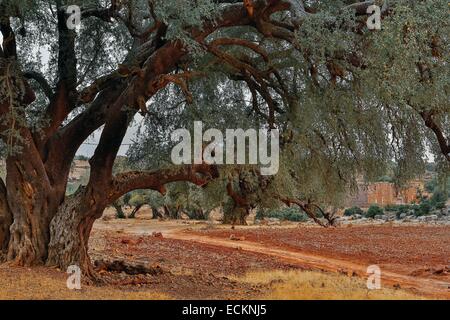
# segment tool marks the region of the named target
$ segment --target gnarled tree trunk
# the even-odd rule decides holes
[[[221,221],[225,224],[238,225],[247,225],[247,221],[246,220],[248,216],[250,213],[248,209],[246,208],[241,207],[237,207],[235,208],[229,212],[224,212],[223,220]]]
[[[177,206],[164,205],[164,208],[163,206],[165,216],[169,219],[180,219],[181,217],[181,213],[180,206],[176,205]]]
[[[232,204],[232,208],[224,211],[223,220],[221,221],[225,224],[240,225],[247,225],[246,219],[250,213],[252,207],[250,202],[247,198],[245,193],[242,195],[237,192],[233,190],[232,182],[229,182],[226,187],[228,196],[231,198]]]
[[[116,202],[115,201],[112,205],[116,211],[116,218],[119,219],[125,219],[127,218],[125,214],[121,205]]]
[[[92,198],[89,200],[89,188],[80,188],[76,193],[68,197],[60,207],[50,225],[50,242],[48,248],[48,254],[47,265],[53,266],[57,266],[65,271],[69,266],[74,265],[78,266],[86,275],[92,278],[94,274],[88,253],[88,247],[89,237],[94,223],[96,219],[100,218],[106,205],[95,202]]]
[[[2,179],[0,179],[0,261],[2,260],[2,256],[6,254],[10,237],[9,230],[12,223],[12,215],[7,202],[7,196],[6,191],[7,193],[6,187]]]
[[[201,208],[197,209],[187,210],[186,213],[191,220],[207,220],[209,217],[209,211],[205,211]]]
[[[7,176],[6,185],[8,205],[12,215],[13,220],[10,230],[10,238],[8,248],[7,259],[16,261],[20,265],[34,265],[44,263],[47,256],[47,247],[49,240],[49,224],[57,205],[55,203],[55,197],[52,193],[48,180],[41,164],[39,164],[39,160],[26,158],[22,156],[18,157],[10,157],[7,161]]]
[[[158,208],[154,207],[151,208],[152,214],[152,219],[156,219],[161,218],[162,220],[163,216],[159,211]]]
[[[137,216],[136,215],[138,212],[143,206],[143,204],[139,204],[134,207],[132,211],[128,217],[128,218],[133,219]]]

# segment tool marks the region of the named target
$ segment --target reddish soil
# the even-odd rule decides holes
[[[411,275],[418,275],[450,282],[450,226],[354,226],[350,227],[330,228],[308,227],[286,228],[242,228],[234,230],[219,229],[215,230],[197,230],[196,234],[215,238],[230,239],[230,237],[245,238],[246,241],[253,242],[269,246],[273,248],[287,249],[291,251],[306,253],[368,265],[377,264],[383,269]]]
[[[265,270],[294,268],[342,273],[367,279],[367,266],[375,264],[381,267],[383,287],[405,288],[422,295],[438,298],[450,299],[450,227],[436,226],[359,226],[324,229],[325,228],[297,225],[270,227],[239,227],[234,230],[227,227],[193,223],[188,226],[182,222],[161,222],[138,220],[128,222],[115,220],[97,223],[92,239],[91,254],[94,258],[120,259],[133,262],[142,262],[148,265],[158,266],[179,277],[177,284],[171,287],[161,283],[156,289],[161,292],[177,297],[188,296],[194,282],[199,289],[193,298],[215,297],[220,298],[254,297],[268,288],[245,287],[242,283],[234,283],[227,277],[259,269]],[[230,292],[223,288],[233,288],[237,291]],[[187,276],[192,278],[186,281],[181,278]],[[218,283],[215,289],[211,283]]]
[[[150,236],[139,236],[128,234],[125,235],[121,234],[102,231],[94,231],[93,237],[95,241],[104,241],[104,247],[100,250],[95,250],[100,246],[95,244],[91,254],[95,260],[95,257],[108,256],[108,259],[117,258],[124,258],[128,261],[141,262],[152,265],[157,265],[164,269],[168,269],[182,273],[195,271],[203,274],[212,273],[216,275],[241,275],[250,270],[258,270],[299,268],[291,264],[277,261],[272,258],[260,253],[244,252],[242,250],[230,248],[218,248],[217,246],[166,238],[158,238]]]
[[[263,254],[244,252],[238,249],[220,247],[162,237],[154,237],[150,235],[138,235],[108,230],[94,230],[91,238],[90,253],[93,261],[103,259],[110,261],[121,260],[132,263],[141,263],[156,268],[161,268],[165,273],[154,276],[148,276],[142,275],[134,276],[112,273],[104,273],[100,276],[110,285],[124,287],[139,287],[166,294],[175,299],[255,299],[270,288],[259,285],[251,285],[234,281],[229,276],[241,275],[250,270],[263,270],[300,268],[299,266],[279,261]]]

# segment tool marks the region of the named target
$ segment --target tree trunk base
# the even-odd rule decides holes
[[[101,282],[92,265],[88,253],[88,242],[90,233],[95,220],[101,216],[96,209],[88,212],[82,212],[82,206],[80,205],[84,201],[84,194],[82,189],[80,191],[68,198],[60,207],[57,213],[50,224],[50,239],[47,262],[47,266],[58,266],[61,270],[65,270],[70,266],[74,265],[79,267],[86,278],[96,282]]]
[[[41,234],[46,231],[41,230],[33,231],[33,228],[30,222],[22,219],[18,220],[16,218],[10,229],[10,238],[6,260],[16,262],[21,266],[30,266],[44,264],[47,252],[46,247],[46,240],[47,234]]]
[[[240,225],[247,225],[246,217],[247,218],[249,214],[249,211],[244,208],[237,208],[232,211],[232,212],[228,213],[224,213],[223,220],[223,224]]]
[[[106,261],[108,260],[96,260],[94,263],[96,271],[101,272],[103,271],[119,273],[123,272],[129,275],[149,274],[154,276],[159,275],[165,272],[159,267],[149,267],[142,264],[138,264],[128,263],[122,260]]]

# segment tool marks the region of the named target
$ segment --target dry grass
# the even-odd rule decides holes
[[[236,278],[235,280],[257,285],[255,284],[269,285],[272,289],[260,298],[272,300],[346,300],[350,299],[355,300],[390,300],[403,299],[414,300],[423,299],[423,297],[409,293],[403,290],[398,290],[383,288],[380,290],[368,290],[365,281],[359,278],[352,278],[347,276],[341,275],[318,272],[300,271],[293,270],[289,271],[276,270],[274,271],[260,271],[247,273],[245,276]]]
[[[252,285],[264,285],[270,288],[266,293],[257,298],[276,300],[284,299],[289,300],[354,299],[421,299],[422,297],[401,290],[385,289],[374,291],[366,290],[365,282],[361,279],[338,275],[318,272],[290,271],[274,270],[276,271],[261,271],[248,273],[244,276],[236,276],[233,280]],[[80,291],[67,289],[66,285],[67,275],[56,270],[43,267],[23,268],[11,265],[0,265],[0,300],[22,300],[26,299],[39,300],[95,300],[99,299],[120,300],[134,300],[138,299],[152,300],[171,299],[167,294],[157,292],[148,288],[104,286],[93,286],[83,285]]]
[[[10,265],[0,265],[0,300],[80,300],[135,300],[139,299],[152,300],[156,300],[169,299],[170,297],[164,294],[154,292],[150,289],[124,288],[120,288],[109,286],[102,286],[98,287],[85,285],[82,285],[82,290],[69,290],[66,285],[67,275],[56,270],[42,267],[30,268],[22,268]]]

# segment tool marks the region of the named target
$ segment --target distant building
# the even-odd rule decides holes
[[[74,160],[69,174],[69,183],[75,183],[81,181],[81,179],[87,175],[90,169],[89,161],[85,160]]]
[[[365,208],[373,204],[381,206],[417,203],[419,202],[418,196],[421,194],[426,196],[425,187],[425,182],[422,180],[415,180],[410,182],[407,186],[400,189],[397,189],[394,183],[386,182],[366,183],[360,180],[358,183],[358,190],[356,194],[349,196],[346,202],[346,206],[357,206]]]

